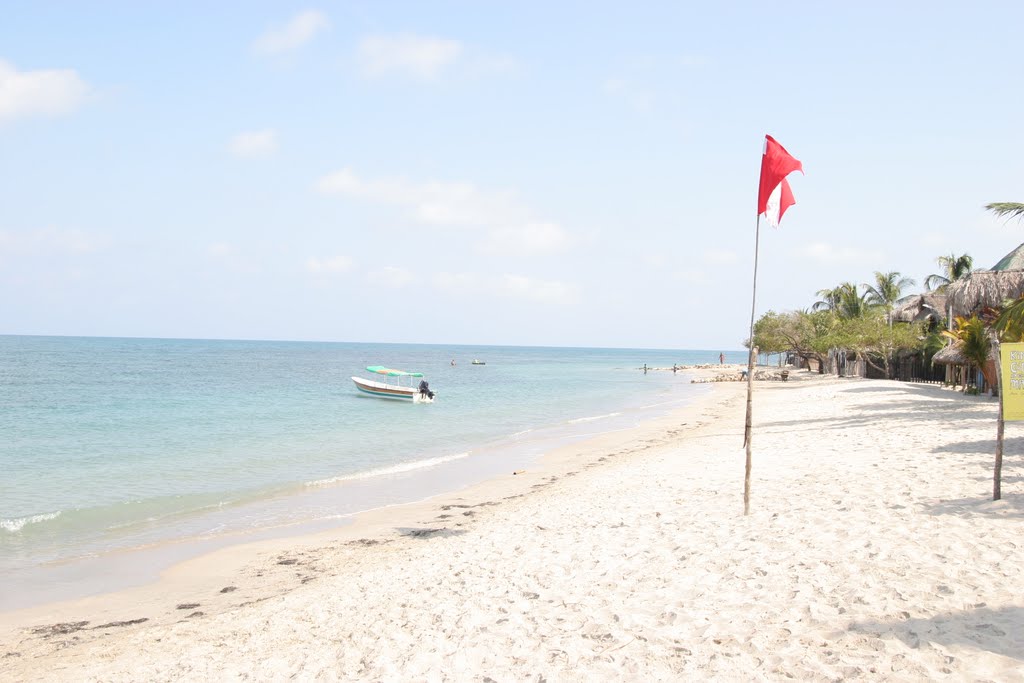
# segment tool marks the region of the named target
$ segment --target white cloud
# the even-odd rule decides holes
[[[91,89],[73,69],[51,70],[19,71],[10,63],[0,60],[0,122],[40,115],[45,116],[56,116],[73,112],[84,100]]]
[[[540,253],[556,253],[562,251],[568,247],[570,243],[569,235],[557,224],[552,222],[529,222],[521,224],[493,229],[483,245],[484,251],[491,253],[519,254]]]
[[[604,92],[608,95],[622,100],[638,112],[650,112],[654,107],[654,96],[652,92],[620,78],[613,77],[606,80],[603,85]]]
[[[357,57],[360,69],[364,76],[373,78],[393,74],[405,75],[421,81],[428,81],[436,79],[444,69],[455,63],[463,52],[463,45],[458,41],[404,33],[404,34],[370,36],[363,39],[358,46]]]
[[[470,297],[492,298],[496,296],[550,305],[570,305],[580,301],[581,289],[578,285],[555,280],[542,280],[519,275],[482,276],[478,274],[465,272],[461,273],[440,272],[432,276],[431,283],[435,288],[451,294]]]
[[[415,274],[408,270],[400,267],[392,266],[387,266],[377,270],[367,273],[367,280],[376,285],[398,289],[409,285],[415,282],[416,278]]]
[[[317,189],[327,195],[346,195],[375,202],[409,207],[418,221],[434,225],[477,225],[492,221],[495,214],[499,212],[522,213],[515,205],[511,193],[487,193],[466,182],[410,182],[401,178],[389,178],[382,180],[361,180],[349,167],[321,178],[317,184]]]
[[[235,245],[229,243],[221,242],[208,245],[206,253],[210,262],[217,264],[230,272],[248,274],[253,274],[261,272],[261,266]]]
[[[669,258],[665,253],[657,252],[643,252],[637,256],[643,264],[652,269],[660,269],[665,267],[669,262]]]
[[[76,229],[68,230],[60,230],[53,228],[44,228],[35,230],[23,231],[6,231],[0,230],[0,255],[9,254],[22,254],[56,252],[85,253],[95,252],[106,245],[106,238],[84,232]]]
[[[477,54],[469,58],[468,73],[474,76],[505,75],[516,74],[519,70],[519,65],[517,61],[511,57],[504,55],[489,55]]]
[[[549,281],[533,279],[528,277],[508,274],[504,276],[497,283],[497,292],[511,298],[522,299],[539,303],[562,305],[569,305],[577,303],[580,298],[580,288],[576,285],[559,281]]]
[[[797,252],[809,260],[828,265],[837,264],[859,264],[883,261],[883,255],[880,251],[863,249],[858,247],[843,245],[839,246],[818,242],[801,247]]]
[[[230,151],[239,158],[251,159],[264,158],[272,155],[278,148],[276,131],[272,129],[243,132],[236,135],[230,140]]]
[[[678,62],[682,66],[687,68],[700,67],[707,65],[709,61],[706,57],[697,55],[687,55],[679,58]]]
[[[738,255],[734,251],[722,249],[706,249],[703,253],[703,261],[708,264],[715,265],[731,265],[738,262]]]
[[[309,42],[317,33],[330,28],[330,21],[324,13],[316,10],[306,10],[293,17],[289,22],[282,26],[274,27],[255,41],[253,47],[256,52],[263,54],[278,54],[294,50]]]
[[[921,235],[918,240],[922,246],[932,249],[946,249],[951,244],[956,242],[945,234],[928,232]]]
[[[451,292],[475,292],[480,290],[481,286],[480,280],[475,274],[469,273],[458,273],[438,272],[432,278],[432,284],[438,289]]]
[[[343,194],[382,203],[407,206],[416,220],[432,225],[473,226],[492,222],[498,212],[522,213],[515,205],[510,192],[484,192],[467,183],[450,183],[438,182],[412,183],[402,179],[389,179],[374,181],[365,181],[357,177],[349,167],[320,179],[317,185],[318,190],[326,194]]]
[[[215,243],[208,246],[207,251],[208,255],[215,257],[222,257],[234,254],[237,250],[231,245],[227,243]]]
[[[688,270],[684,271],[677,271],[672,274],[672,278],[676,281],[691,285],[705,285],[711,283],[708,275],[702,270]]]
[[[489,252],[514,254],[558,252],[568,247],[571,241],[564,229],[554,222],[534,219],[529,210],[518,202],[515,193],[508,191],[484,191],[469,183],[454,183],[436,182],[414,183],[401,179],[367,181],[359,178],[349,167],[319,179],[317,189],[324,194],[340,194],[381,203],[405,207],[414,221],[433,226],[464,227],[474,228],[488,233],[481,248]]]
[[[313,257],[309,258],[306,263],[306,268],[308,272],[315,274],[339,274],[347,272],[352,269],[353,263],[351,258],[343,255],[336,256],[322,259]]]

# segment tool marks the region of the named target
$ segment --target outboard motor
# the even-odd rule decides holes
[[[429,383],[425,380],[421,380],[418,387],[419,391],[421,397],[426,398],[433,399],[435,394],[429,388]]]

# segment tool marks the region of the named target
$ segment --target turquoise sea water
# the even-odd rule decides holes
[[[691,384],[682,373],[639,371],[638,367],[717,362],[718,352],[467,346],[0,336],[0,575],[31,572],[41,567],[172,541],[235,535],[316,522],[326,523],[365,509],[415,500],[523,466],[553,446],[591,434],[624,428],[687,402],[706,387]],[[424,372],[438,398],[432,405],[414,405],[359,395],[349,378],[373,363]],[[740,362],[743,352],[730,352],[728,362]],[[475,357],[488,364],[470,365]]]

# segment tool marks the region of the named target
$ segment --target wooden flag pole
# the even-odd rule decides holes
[[[1001,473],[1003,456],[1004,436],[1004,412],[1003,403],[1005,394],[1004,380],[1002,374],[1001,344],[997,342],[996,347],[997,371],[997,378],[999,401],[997,428],[996,450],[993,479],[993,501],[1001,500]]]
[[[752,398],[753,380],[755,363],[754,328],[756,305],[756,285],[758,264],[759,242],[759,227],[760,215],[758,213],[755,230],[755,251],[753,275],[753,287],[749,337],[748,342],[749,348],[747,374],[747,390],[744,444],[746,451],[744,486],[744,515],[748,515],[749,511],[752,457]]]

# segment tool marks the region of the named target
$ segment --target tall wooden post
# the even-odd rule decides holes
[[[744,500],[744,516],[749,514],[752,461],[752,394],[755,363],[754,342],[754,328],[756,305],[756,288],[759,246],[759,214],[757,218],[755,232],[755,252],[753,274],[753,287],[749,337],[748,340],[749,348],[747,374],[747,392],[744,437],[744,444],[746,453],[743,502]]]
[[[997,430],[996,452],[993,479],[993,500],[1001,500],[1001,472],[1003,456],[1004,436],[1004,410],[1003,405],[1005,392],[1002,371],[1001,344],[996,343],[997,376],[999,399]]]

